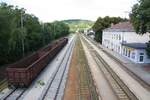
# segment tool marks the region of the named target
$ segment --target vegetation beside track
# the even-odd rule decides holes
[[[15,62],[37,50],[48,44],[52,41],[61,37],[65,36],[69,34],[69,26],[66,24],[60,21],[56,21],[51,23],[47,22],[48,23],[41,23],[37,17],[31,14],[26,13],[26,11],[24,8],[20,8],[16,6],[10,5],[5,4],[7,3],[0,3],[0,49],[0,69],[1,67],[1,66],[9,64]]]
[[[28,14],[24,8],[20,8],[17,6],[9,5],[5,3],[0,3],[0,82],[7,77],[5,75],[5,70],[8,65],[12,63],[16,62],[21,59],[33,53],[34,52],[50,43],[52,41],[65,36],[69,34],[69,26],[66,24],[60,21],[56,21],[51,23],[47,22],[48,23],[41,23],[37,17],[32,14]]]
[[[70,68],[69,73],[69,75],[66,87],[64,98],[64,100],[98,100],[98,94],[97,94],[93,79],[91,75],[90,71],[85,55],[81,42],[79,38],[80,37],[77,37],[76,44],[74,50],[72,59]]]

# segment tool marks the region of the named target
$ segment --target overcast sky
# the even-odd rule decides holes
[[[131,7],[138,1],[136,0],[0,0],[1,1],[6,2],[9,4],[17,5],[17,6],[25,8],[27,11],[27,13],[33,14],[38,17],[41,21],[46,22],[50,22],[55,20],[74,19],[86,19],[95,21],[99,16],[103,17],[108,15],[109,16],[114,16],[127,17],[128,14],[124,12],[129,12],[131,11]]]

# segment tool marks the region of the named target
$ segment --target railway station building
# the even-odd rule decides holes
[[[148,42],[150,38],[150,34],[149,33],[143,34],[145,35],[140,35],[136,33],[131,23],[129,22],[121,22],[123,23],[114,24],[116,25],[111,25],[111,27],[103,30],[102,43],[103,46],[107,48],[112,50],[112,51],[116,52],[121,55],[127,58],[136,63],[150,63],[150,59],[149,59],[145,50],[146,46],[147,47],[146,43]]]

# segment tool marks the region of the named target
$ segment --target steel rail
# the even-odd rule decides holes
[[[65,53],[65,55],[62,59],[57,69],[56,70],[56,71],[53,76],[52,79],[48,85],[48,86],[45,92],[44,93],[44,94],[41,98],[40,100],[44,100],[45,99],[48,92],[51,87],[52,83],[53,83],[56,76],[57,75],[60,68],[68,52],[68,50],[66,50]],[[70,45],[73,43],[73,40],[72,40],[68,48],[70,51],[71,47]],[[57,98],[57,95],[56,97],[57,94],[55,94],[55,98]],[[61,81],[62,79],[64,77],[61,77]],[[58,89],[56,90],[58,91]],[[64,72],[63,73],[64,75]],[[60,87],[60,86],[59,85],[59,87]],[[58,93],[59,92],[57,92],[57,93]]]
[[[63,75],[61,76],[61,80],[57,89],[57,90],[54,100],[57,100],[57,98],[60,88],[63,78],[64,75],[67,67],[68,62],[66,62],[65,65],[65,67],[63,71]],[[69,58],[68,56],[67,61],[69,61],[71,55],[74,45],[75,44],[72,44],[71,49],[69,53]]]
[[[92,52],[90,51],[95,61],[99,67],[99,68],[103,73],[107,81],[108,81],[114,92],[119,99],[120,100],[138,100],[137,98],[130,90],[123,82],[119,77],[109,66],[103,58],[91,47],[89,43],[86,42],[87,47],[91,50],[93,50]]]
[[[121,68],[125,71],[136,80],[146,89],[149,91],[150,91],[150,84],[149,84],[142,79],[142,78],[138,76],[133,72],[126,67],[126,65],[125,65],[116,57],[109,53],[105,50],[99,46],[99,44],[94,41],[90,39],[88,38],[90,37],[84,36],[85,37],[90,41],[97,47],[100,49],[106,54],[110,57],[116,62],[120,65]]]

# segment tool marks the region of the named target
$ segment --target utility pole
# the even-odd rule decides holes
[[[22,55],[24,58],[24,35],[23,22],[23,13],[21,11],[21,28],[22,34],[21,32],[22,40],[21,38],[22,46]]]
[[[55,33],[55,21],[54,23],[54,35]]]
[[[125,17],[126,19],[129,14],[129,12],[128,11],[124,11],[125,15]]]
[[[54,31],[53,35],[55,36],[57,36],[55,33],[55,21],[53,24]],[[54,38],[55,38],[55,37],[54,36]],[[56,37],[56,38],[57,38],[58,37]]]
[[[46,44],[45,39],[45,24],[43,22],[42,26],[43,24],[43,46]]]

